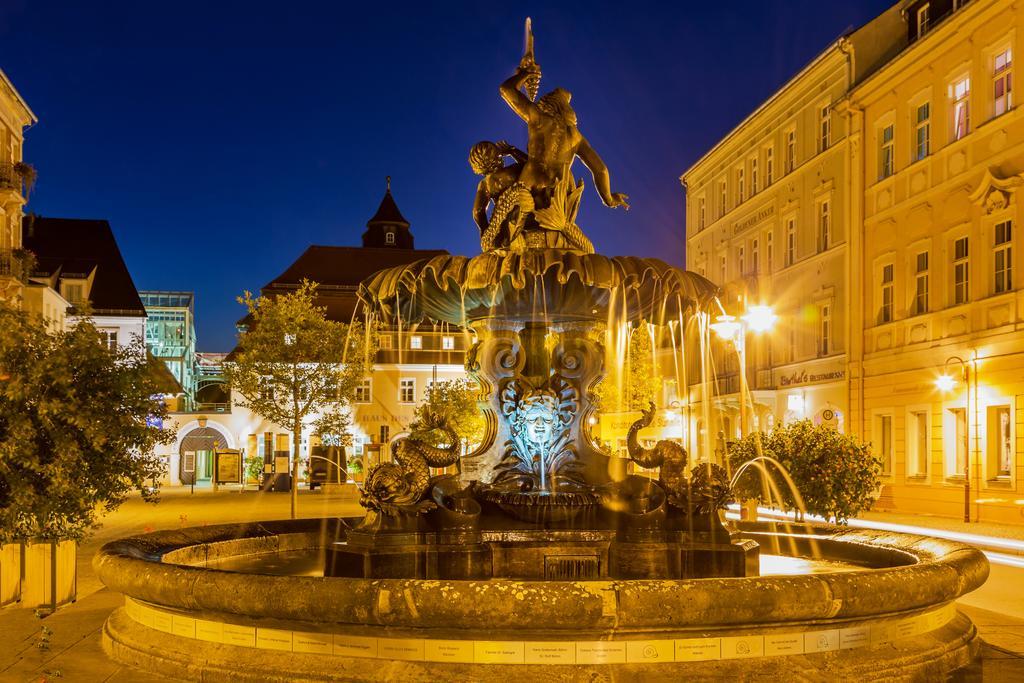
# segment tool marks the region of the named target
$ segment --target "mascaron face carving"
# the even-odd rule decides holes
[[[495,483],[516,482],[525,490],[546,490],[561,480],[577,480],[570,474],[579,464],[576,460],[575,446],[572,442],[572,427],[579,409],[579,396],[576,387],[558,374],[551,376],[546,386],[534,387],[525,377],[518,377],[506,383],[501,393],[502,413],[508,421],[511,438],[505,443],[505,451],[496,469]]]

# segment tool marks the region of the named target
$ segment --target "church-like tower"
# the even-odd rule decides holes
[[[410,230],[410,224],[403,216],[399,210],[392,195],[390,187],[390,176],[388,176],[385,194],[376,213],[367,223],[367,229],[362,236],[362,246],[376,248],[414,249],[414,238]]]

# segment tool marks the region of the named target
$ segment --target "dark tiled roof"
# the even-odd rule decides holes
[[[52,218],[37,216],[26,216],[23,223],[23,246],[34,253],[37,259],[36,271],[49,276],[62,274],[86,277],[95,269],[95,274],[89,296],[93,311],[98,314],[111,314],[133,316],[145,316],[146,312],[134,283],[123,259],[110,226],[106,220]]]
[[[314,245],[308,248],[291,266],[264,287],[264,289],[299,285],[304,278],[319,283],[325,291],[330,288],[355,288],[365,279],[382,269],[407,264],[417,260],[448,254],[447,250],[424,250],[389,248],[324,246]]]
[[[383,198],[376,213],[366,224],[371,227],[378,224],[399,224],[407,228],[411,225],[402,215],[389,189],[388,189]]]

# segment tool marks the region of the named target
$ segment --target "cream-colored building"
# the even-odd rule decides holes
[[[850,116],[842,104],[852,85],[885,59],[886,49],[901,35],[902,23],[895,8],[871,24],[837,40],[777,91],[680,177],[686,192],[687,267],[724,286],[723,304],[729,314],[741,315],[746,305],[769,304],[780,317],[773,331],[763,336],[747,335],[746,368],[752,404],[747,428],[766,429],[781,420],[807,418],[834,423],[844,430],[849,417],[847,369],[851,333],[848,312],[858,293],[851,291],[848,276],[851,233],[850,206],[858,201],[853,176],[856,147],[850,137]],[[712,433],[731,441],[740,435],[738,359],[735,350],[716,343],[714,362],[718,380]],[[700,389],[691,382],[690,396],[699,415]],[[694,434],[704,433],[704,425],[695,421]]]
[[[863,293],[851,311],[855,329],[864,331],[850,350],[851,421],[854,430],[872,441],[885,463],[884,491],[878,505],[903,511],[956,516],[964,515],[965,469],[970,459],[970,519],[1024,523],[1024,292],[1021,287],[1019,235],[1024,185],[1024,120],[1014,89],[1017,30],[1024,30],[1024,6],[1005,0],[941,3],[920,1],[901,4],[906,23],[905,49],[853,90],[848,104],[864,153],[857,156],[864,197],[853,217],[863,221],[862,239],[851,252],[853,287]],[[946,372],[958,381],[949,391],[939,391],[934,380]],[[969,383],[962,380],[962,367],[961,358],[971,370]]]
[[[36,117],[5,74],[0,69],[0,301],[21,301],[23,288],[28,276],[27,263],[24,258],[21,232],[23,208],[27,200],[27,185],[31,186],[32,168],[23,163],[24,130],[38,121]]]

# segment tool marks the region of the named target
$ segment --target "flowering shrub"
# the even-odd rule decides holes
[[[787,469],[803,500],[805,511],[842,524],[872,503],[881,472],[881,461],[872,454],[869,444],[862,443],[852,435],[844,434],[829,426],[816,426],[809,419],[778,426],[769,433],[752,433],[733,445],[730,451],[730,463],[734,472],[745,463],[761,455],[775,458]],[[738,498],[757,499],[765,503],[772,501],[780,503],[775,491],[769,493],[756,466],[750,466],[736,483],[735,492]],[[783,507],[799,511],[797,500],[782,477],[768,464]]]

